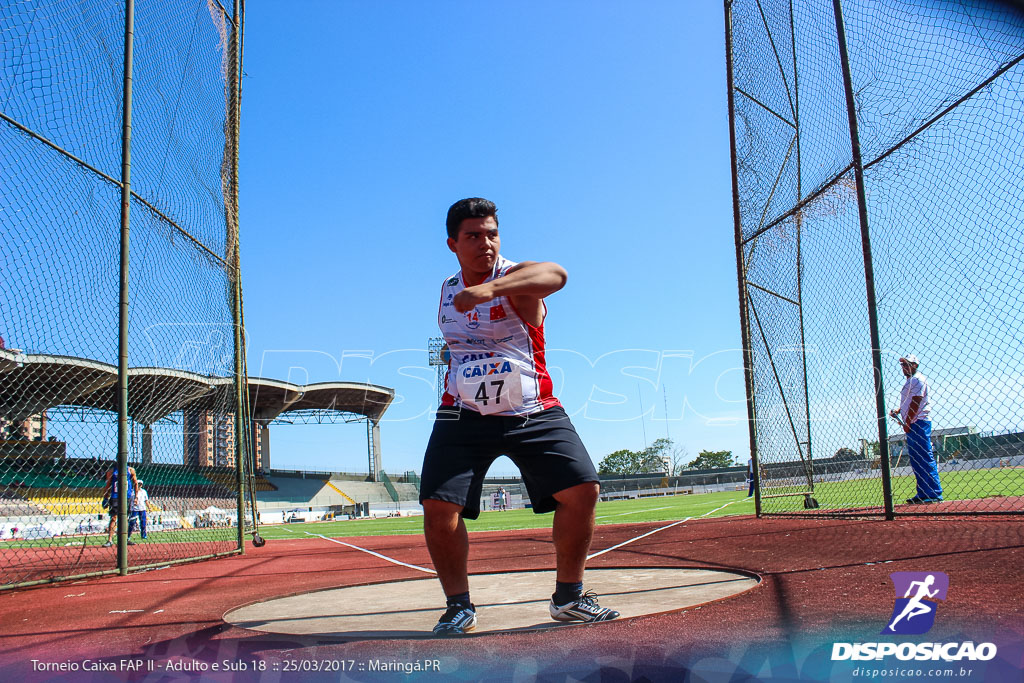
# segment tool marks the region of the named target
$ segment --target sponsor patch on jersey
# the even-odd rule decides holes
[[[452,277],[446,282],[447,286],[453,286],[457,285],[459,281],[458,277]]]
[[[508,316],[507,315],[502,305],[498,304],[490,307],[490,321],[496,321],[504,319]]]

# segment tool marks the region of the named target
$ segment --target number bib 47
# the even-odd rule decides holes
[[[458,370],[457,387],[461,401],[483,414],[490,414],[517,409],[523,405],[521,371],[517,365],[504,358],[486,358],[460,364]]]

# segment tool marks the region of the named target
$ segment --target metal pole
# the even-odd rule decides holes
[[[725,18],[725,30],[728,102],[732,188],[733,193],[734,236],[736,256],[741,331],[743,354],[745,387],[747,398],[748,425],[750,452],[753,463],[753,474],[755,489],[755,511],[757,516],[761,516],[761,506],[759,472],[759,459],[757,450],[754,394],[753,385],[753,358],[747,306],[746,302],[745,271],[741,215],[740,211],[736,143],[733,66],[731,0],[724,0]]]
[[[845,24],[840,0],[833,0],[834,10],[846,98],[858,202],[859,218],[865,274],[865,280],[875,388],[876,414],[878,429],[885,516],[888,521],[894,518],[883,382],[881,360],[881,350],[874,282],[872,254],[864,185],[863,166],[861,155],[853,86],[845,33]]]
[[[803,215],[802,211],[795,214],[797,235],[797,275],[802,363],[804,385],[806,426],[807,432],[807,455],[811,470],[810,490],[813,491],[813,455],[809,393],[807,373],[807,351],[803,304],[803,257],[802,253]],[[797,169],[797,201],[802,200],[802,169],[799,98],[800,92],[798,76],[797,49],[793,5],[791,0],[789,6],[793,60],[794,96],[794,118],[796,141]]]
[[[234,233],[230,272],[232,278],[233,318],[235,367],[235,470],[238,495],[236,501],[238,547],[244,555],[245,549],[245,488],[246,444],[249,436],[245,418],[248,410],[245,400],[244,354],[241,300],[239,202],[238,180],[240,113],[239,90],[238,86],[240,49],[240,0],[235,0],[230,25],[228,85],[229,148],[231,153],[231,176],[228,200],[227,230]]]
[[[134,18],[134,0],[126,0],[123,61],[122,144],[120,243],[119,327],[117,401],[118,427],[117,467],[118,473],[117,564],[120,575],[126,575],[128,570],[127,543],[128,513],[127,482],[129,439],[128,410],[129,294],[129,238],[131,190],[130,185],[131,160],[130,155],[131,133]]]

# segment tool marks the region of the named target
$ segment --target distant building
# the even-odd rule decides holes
[[[20,421],[12,422],[0,419],[0,433],[4,439],[13,440],[21,440],[42,441],[46,440],[48,419],[46,410]]]
[[[195,467],[236,467],[235,417],[234,413],[218,413],[206,410],[193,410],[185,409],[183,413],[183,463]],[[262,438],[251,438],[252,446],[255,450],[255,460],[257,468],[262,465]]]
[[[932,431],[931,437],[934,453],[947,452],[947,442],[952,442],[955,451],[961,444],[966,445],[965,437],[977,434],[977,428],[970,426],[961,426],[952,428],[936,429]],[[899,458],[908,454],[906,437],[906,433],[901,430],[888,437],[890,458]],[[951,453],[948,457],[952,457],[956,453]]]
[[[229,413],[217,413],[205,410],[189,410],[184,411],[183,449],[185,465],[196,467],[233,467],[235,463],[234,415]]]

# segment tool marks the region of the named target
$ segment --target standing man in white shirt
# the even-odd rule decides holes
[[[917,494],[905,502],[912,504],[923,504],[941,502],[943,497],[931,441],[931,426],[927,379],[918,371],[919,361],[915,354],[909,354],[899,360],[906,381],[901,391],[900,407],[891,411],[890,415],[901,419],[906,436],[908,453],[917,482]]]
[[[141,537],[144,541],[147,537],[147,525],[148,493],[142,486],[144,482],[141,480],[137,480],[138,486],[134,500],[131,504],[131,517],[129,525],[129,538],[134,527],[138,525]]]

